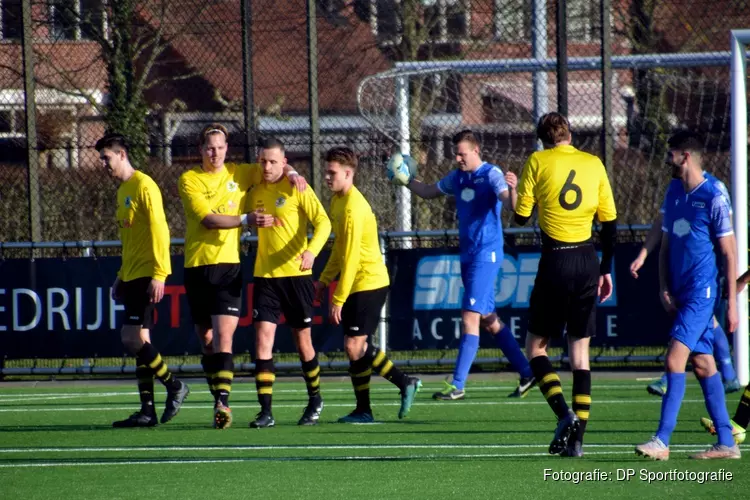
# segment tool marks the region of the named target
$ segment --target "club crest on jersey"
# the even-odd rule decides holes
[[[128,208],[130,208],[132,204],[132,198],[129,196],[127,196],[124,201],[124,206]]]
[[[233,181],[229,181],[226,186],[227,191],[230,192],[234,192],[238,190],[238,185],[237,183]]]
[[[277,198],[275,202],[275,206],[280,208],[280,207],[284,206],[284,205],[286,201],[286,197],[280,196],[282,197]]]
[[[235,208],[237,204],[232,200],[231,199],[228,203],[228,207],[231,209]]]
[[[471,202],[475,197],[475,192],[473,189],[469,188],[464,188],[461,192],[461,199],[466,202]]]

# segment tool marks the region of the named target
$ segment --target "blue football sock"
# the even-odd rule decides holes
[[[719,372],[713,375],[713,376],[699,380],[704,396],[707,410],[717,432],[719,444],[731,447],[735,445],[730,420],[726,406],[724,390]]]
[[[665,445],[669,446],[670,439],[677,422],[677,418],[685,392],[686,380],[686,374],[684,373],[667,373],[667,390],[662,400],[661,415],[658,429],[656,435]]]
[[[472,364],[474,360],[479,347],[479,336],[464,333],[461,339],[457,358],[453,376],[453,384],[458,390],[463,390]]]
[[[494,335],[497,345],[502,351],[513,369],[520,374],[521,378],[531,378],[533,375],[530,365],[513,334],[506,324],[498,333]]]
[[[720,371],[722,380],[726,382],[734,380],[737,376],[733,366],[732,361],[729,343],[725,332],[721,326],[717,325],[713,331],[714,342],[713,343],[713,352],[716,362],[718,370]]]

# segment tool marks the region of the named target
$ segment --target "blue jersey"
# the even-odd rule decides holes
[[[703,182],[687,194],[680,180],[672,180],[665,195],[662,231],[668,234],[669,248],[669,280],[670,292],[681,302],[694,297],[714,298],[718,294],[718,267],[716,251],[718,239],[733,234],[730,203],[726,190],[721,188],[717,183],[712,181],[713,176],[707,176]]]
[[[503,231],[501,217],[502,202],[498,198],[499,193],[509,190],[504,176],[499,167],[485,162],[476,170],[472,172],[453,170],[438,182],[437,187],[445,194],[455,196],[459,230],[459,242],[462,262],[501,262],[503,253]]]
[[[730,201],[730,197],[728,191],[725,184],[720,180],[708,172],[704,172],[703,176],[712,184]],[[664,214],[666,199],[666,195],[660,208],[660,213]],[[732,213],[731,204],[730,206],[730,216]],[[675,178],[671,182],[677,181]]]

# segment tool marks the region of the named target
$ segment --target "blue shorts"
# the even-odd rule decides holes
[[[495,287],[502,260],[502,257],[499,262],[475,262],[461,263],[461,273],[464,289],[464,293],[462,303],[462,310],[473,311],[485,315],[495,311]]]
[[[713,354],[713,316],[716,303],[716,298],[692,297],[679,303],[678,310],[671,331],[671,337],[686,345],[694,354]]]

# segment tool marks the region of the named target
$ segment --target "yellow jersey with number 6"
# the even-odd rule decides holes
[[[519,183],[516,213],[523,217],[530,217],[535,204],[538,208],[538,219],[541,230],[553,239],[567,243],[583,242],[591,238],[593,221],[595,214],[601,223],[617,219],[616,209],[611,187],[604,165],[598,157],[581,151],[570,145],[561,145],[554,148],[536,152],[529,157],[523,169]]]

